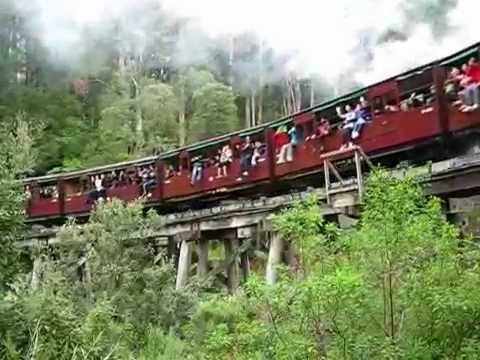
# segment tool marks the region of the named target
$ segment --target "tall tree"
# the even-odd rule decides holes
[[[179,73],[174,81],[174,88],[178,101],[178,143],[182,146],[186,144],[187,140],[187,135],[189,131],[189,123],[191,119],[193,110],[193,96],[200,88],[210,83],[215,82],[213,74],[206,70],[199,70],[192,67],[189,67],[179,72]]]
[[[237,109],[234,100],[234,96],[231,88],[219,83],[211,83],[202,87],[194,94],[193,103],[193,111],[192,124],[190,128],[190,138],[194,140],[200,140],[219,135],[232,131],[238,128]]]

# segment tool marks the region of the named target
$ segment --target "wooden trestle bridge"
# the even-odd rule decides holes
[[[211,279],[223,274],[230,291],[234,291],[248,276],[253,258],[263,251],[266,262],[265,275],[268,283],[275,283],[277,265],[283,262],[293,266],[292,246],[273,230],[270,222],[273,215],[293,202],[304,198],[313,193],[317,195],[320,202],[322,214],[344,228],[355,224],[361,203],[361,196],[363,188],[362,161],[369,163],[360,148],[352,148],[351,153],[356,174],[349,179],[344,179],[335,167],[336,154],[332,153],[324,159],[324,183],[302,192],[290,193],[272,197],[262,197],[247,199],[230,200],[216,206],[196,211],[185,211],[164,215],[162,224],[157,228],[152,230],[149,239],[138,239],[138,241],[149,240],[164,248],[164,255],[175,262],[177,271],[176,287],[180,288],[186,285],[190,277],[195,274],[197,279]],[[464,229],[469,227],[472,222],[468,214],[480,206],[480,155],[474,154],[407,169],[399,168],[391,171],[392,176],[401,177],[408,173],[418,177],[426,185],[426,191],[442,198],[445,202],[445,212],[450,219],[458,224]],[[57,236],[58,228],[41,228],[34,226],[26,238],[18,242],[18,246],[25,248],[32,247],[43,249],[54,246],[60,241]],[[213,242],[223,244],[225,257],[222,261],[209,261],[209,250]],[[36,257],[33,261],[32,285],[36,287],[41,257]],[[78,265],[85,263],[89,259],[81,258]]]

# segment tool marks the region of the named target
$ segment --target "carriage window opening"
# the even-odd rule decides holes
[[[313,134],[315,125],[318,121],[318,116],[314,116],[316,117],[312,120],[314,121],[310,121],[304,124],[303,133],[304,139],[306,140]]]
[[[374,97],[372,105],[375,114],[381,114],[384,110],[384,105],[382,97],[378,96],[377,96],[375,97]]]
[[[390,112],[395,112],[399,111],[399,108],[397,98],[395,93],[391,92],[384,95],[385,109],[385,111]]]
[[[297,140],[299,142],[303,142],[305,137],[305,133],[304,128],[302,125],[296,125],[295,128]]]
[[[45,199],[54,200],[58,198],[58,190],[56,185],[45,185],[40,187],[39,192],[40,198]]]

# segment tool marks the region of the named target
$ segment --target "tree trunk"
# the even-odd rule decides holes
[[[300,85],[300,83],[295,77],[294,82],[294,103],[295,105],[294,112],[297,112],[301,110],[302,104],[302,93]]]
[[[208,271],[208,241],[203,239],[200,239],[198,245],[197,244],[198,253],[197,274],[199,278],[204,279],[207,277]]]
[[[283,114],[284,116],[288,115],[289,111],[288,113],[288,99],[285,95],[283,98],[282,104],[283,110]]]
[[[252,127],[256,126],[256,103],[255,92],[256,91],[252,90],[251,97],[251,120],[250,127]]]
[[[259,44],[259,77],[258,92],[259,90],[258,99],[258,112],[257,123],[259,124],[263,123],[263,98],[264,76],[264,65],[263,58],[264,48],[264,44],[262,39],[260,39]]]
[[[246,96],[245,97],[245,127],[250,127],[251,119],[251,112],[250,101],[250,97]]]
[[[41,271],[42,261],[41,256],[35,257],[33,265],[33,266],[31,278],[31,288],[32,290],[36,290],[39,288],[40,284]]]
[[[234,55],[235,51],[234,42],[234,38],[232,35],[229,40],[229,83],[233,88],[234,78],[234,66],[233,68],[234,62]]]
[[[258,124],[262,124],[263,122],[263,88],[260,88],[258,99],[258,106],[257,104],[258,112]]]
[[[135,106],[136,129],[136,133],[138,141],[137,146],[141,146],[143,143],[144,138],[143,135],[143,118],[141,106],[140,101],[140,87],[134,76],[132,76],[131,79],[132,83],[134,87],[134,92]]]
[[[226,270],[228,287],[230,292],[233,293],[238,289],[240,281],[239,274],[239,269],[238,258],[236,257],[228,266]],[[227,260],[234,255],[237,251],[239,246],[239,241],[237,237],[232,239],[225,239],[224,242],[225,256]]]
[[[310,107],[313,107],[315,104],[315,92],[314,87],[313,80],[311,77],[310,82]]]
[[[186,128],[185,113],[182,108],[182,110],[179,113],[178,117],[179,129],[178,138],[179,136],[179,144],[180,146],[184,146],[186,143]]]

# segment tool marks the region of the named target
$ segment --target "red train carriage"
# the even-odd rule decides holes
[[[300,176],[321,170],[322,165],[321,154],[339,149],[343,142],[336,108],[357,101],[362,97],[370,104],[372,118],[365,124],[360,136],[353,141],[370,155],[381,157],[394,152],[400,153],[424,144],[440,140],[444,141],[480,130],[480,110],[464,112],[445,96],[445,85],[446,73],[449,68],[463,63],[472,56],[478,56],[480,44],[476,44],[447,58],[421,67],[369,87],[303,111],[297,114],[257,127],[222,136],[153,157],[88,170],[24,180],[26,188],[30,194],[27,206],[27,216],[33,220],[71,215],[88,214],[95,199],[94,195],[100,191],[105,198],[117,198],[128,201],[144,197],[149,205],[165,205],[193,198],[210,196],[254,187],[261,183],[272,184],[293,176]],[[293,152],[294,161],[276,163],[278,139],[285,136],[280,129],[286,125],[295,129],[298,139]],[[256,156],[255,166],[248,166],[248,175],[242,168],[242,151],[251,151],[250,156]],[[418,106],[404,106],[409,102],[424,97]],[[228,176],[221,176],[219,168],[225,166]],[[322,119],[330,119],[332,127],[328,129]],[[250,145],[242,149],[248,136]],[[97,183],[107,184],[100,188],[94,188]]]

